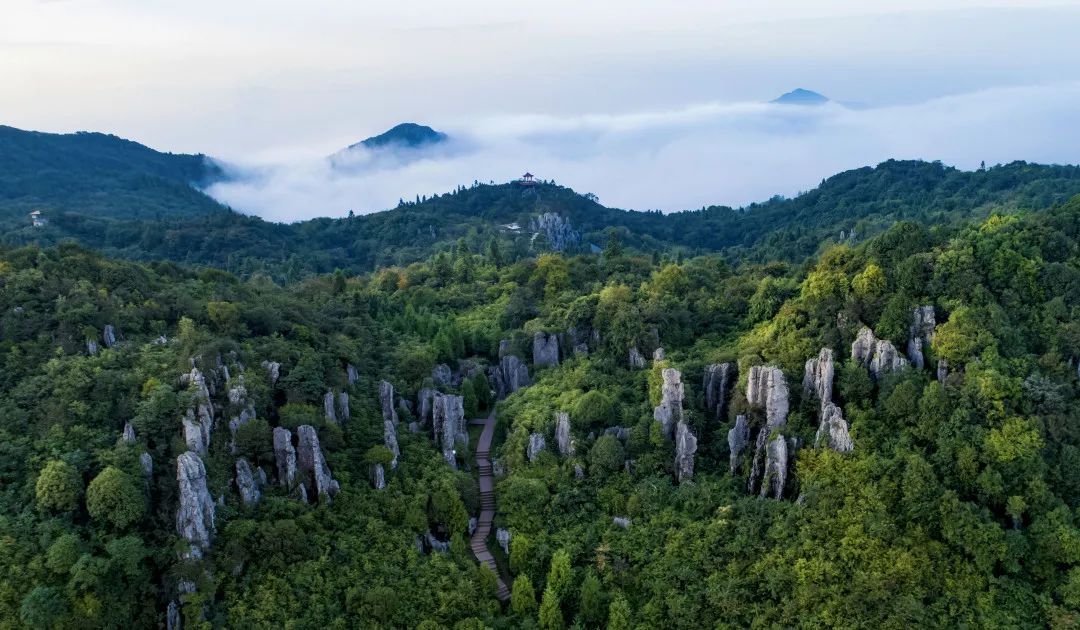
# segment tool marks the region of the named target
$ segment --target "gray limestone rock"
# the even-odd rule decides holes
[[[585,478],[585,472],[583,468],[580,464],[574,464],[574,473],[575,479],[579,480]]]
[[[734,427],[728,431],[729,457],[729,467],[732,474],[736,473],[741,462],[741,455],[750,443],[750,433],[749,424],[746,416],[741,414],[737,416]]]
[[[296,449],[296,463],[298,472],[303,473],[306,479],[307,489],[307,497],[313,501],[324,497],[329,501],[339,490],[339,483],[331,477],[331,473],[321,449],[316,431],[311,425],[302,425],[297,428],[298,443]]]
[[[556,440],[559,453],[564,456],[570,456],[574,454],[575,450],[575,446],[571,436],[571,426],[569,417],[566,412],[556,412]]]
[[[433,410],[433,434],[444,458],[451,467],[456,468],[456,444],[461,443],[467,446],[468,442],[468,433],[464,416],[462,396],[437,394],[434,399]]]
[[[348,384],[352,385],[356,383],[359,378],[358,372],[355,366],[350,363],[346,365],[346,372]]]
[[[631,525],[631,521],[629,518],[616,516],[612,520],[613,524],[624,529],[628,529]]]
[[[856,338],[852,345],[851,357],[862,364],[876,380],[889,373],[905,369],[908,364],[907,360],[898,352],[890,341],[877,339],[870,328],[864,326],[859,331]]]
[[[209,445],[209,431],[207,426],[199,422],[196,418],[194,409],[189,408],[182,419],[184,439],[188,449],[199,454],[205,454]]]
[[[498,358],[501,359],[506,356],[512,353],[513,347],[511,340],[507,339],[502,339],[499,344],[498,353]]]
[[[832,348],[822,348],[816,358],[812,358],[806,361],[803,382],[803,387],[806,392],[815,395],[823,408],[832,401],[832,393],[835,369],[834,354]]]
[[[589,352],[589,347],[587,343],[581,343],[573,345],[573,351],[576,356],[583,357],[588,356]]]
[[[454,376],[450,367],[445,364],[437,364],[432,370],[431,375],[433,383],[439,387],[454,387]]]
[[[524,387],[528,386],[531,382],[527,366],[515,355],[506,355],[501,358],[497,366],[493,366],[489,371],[489,378],[493,386],[498,399],[502,399]]]
[[[372,466],[371,479],[373,488],[380,491],[386,487],[385,475],[385,471],[382,464],[376,464]]]
[[[750,369],[748,379],[746,397],[749,404],[753,407],[765,410],[768,429],[785,426],[789,408],[789,392],[787,383],[783,373],[778,367],[770,366],[755,366]]]
[[[475,532],[477,528],[478,524],[478,519],[475,517],[470,517],[468,522],[467,531],[469,536],[472,536]]]
[[[281,364],[277,362],[273,362],[265,360],[260,364],[266,369],[270,379],[271,385],[275,385],[280,377],[280,372]]]
[[[580,243],[581,235],[573,228],[569,219],[552,212],[545,212],[532,219],[530,223],[531,230],[537,235],[543,234],[553,251],[564,251],[574,247]]]
[[[189,543],[190,549],[183,557],[197,559],[202,557],[204,551],[209,548],[214,531],[214,521],[215,507],[206,485],[206,470],[200,457],[194,452],[188,451],[177,457],[177,476],[179,505],[176,517],[177,533]]]
[[[913,311],[912,323],[909,330],[909,338],[907,347],[909,360],[916,368],[921,369],[925,367],[925,361],[923,351],[924,346],[932,342],[936,323],[933,304],[916,307]]]
[[[429,388],[423,388],[419,390],[417,397],[417,420],[421,425],[425,425],[432,420],[433,402],[436,390]]]
[[[393,458],[390,463],[391,469],[396,469],[400,453],[396,429],[396,425],[393,419],[387,418],[384,414],[384,445],[391,451]]]
[[[335,407],[335,397],[332,391],[327,391],[324,395],[323,404],[324,402],[324,414],[327,420],[333,423],[337,423],[338,419]]]
[[[166,621],[166,630],[182,630],[182,619],[180,609],[176,601],[174,600],[169,603],[167,608]]]
[[[527,450],[527,457],[530,462],[535,462],[540,453],[546,448],[546,440],[542,434],[534,432],[530,434]]]
[[[945,383],[949,373],[949,365],[947,360],[941,357],[938,361],[936,376],[937,380],[941,383]]]
[[[788,465],[788,442],[781,433],[773,439],[767,440],[764,479],[761,486],[760,496],[764,497],[771,496],[777,499],[781,499],[785,488]]]
[[[132,445],[136,443],[136,435],[133,427],[130,422],[126,422],[123,428],[122,434],[119,441],[124,444]]]
[[[662,399],[659,405],[654,408],[654,419],[660,423],[662,434],[667,437],[673,437],[676,426],[683,419],[683,409],[684,389],[681,380],[681,373],[673,368],[665,368],[662,372],[663,383],[661,391]]]
[[[663,347],[657,347],[653,353],[653,361],[656,362],[663,361],[666,359],[666,355],[665,351]]]
[[[250,506],[258,503],[261,499],[261,490],[249,463],[245,458],[237,458],[235,465],[235,482],[244,505]]]
[[[273,443],[278,483],[287,488],[293,487],[296,481],[297,468],[296,451],[293,445],[291,431],[282,427],[275,427],[273,431]]]
[[[92,339],[87,339],[86,342],[87,353],[90,355],[96,355],[99,349],[97,341]]]
[[[646,362],[645,358],[637,347],[635,346],[629,349],[628,354],[628,364],[631,369],[644,369],[646,366]]]
[[[388,381],[382,380],[379,384],[379,389],[378,393],[383,421],[396,425],[400,421],[394,406],[395,394],[394,387]],[[429,389],[428,392],[434,392]]]
[[[115,346],[117,342],[114,325],[109,324],[104,327],[102,336],[104,344],[107,348],[111,348]]]
[[[450,543],[442,541],[437,538],[429,531],[425,535],[425,539],[428,547],[433,551],[444,553],[448,552],[450,547]]]
[[[612,427],[608,427],[604,429],[604,435],[615,435],[618,439],[624,443],[629,439],[630,432],[627,428],[619,426]]]
[[[350,420],[351,415],[349,403],[349,396],[347,392],[340,392],[337,397],[337,409],[340,419],[343,421]]]
[[[692,479],[694,472],[694,459],[697,448],[697,439],[685,422],[680,421],[677,426],[675,442],[676,447],[675,468],[677,480],[681,483]]]
[[[538,332],[534,334],[533,343],[533,364],[537,367],[550,367],[559,365],[559,344],[558,335],[552,333]]]
[[[496,538],[497,542],[503,550],[504,554],[509,555],[509,548],[512,536],[510,531],[499,527],[496,531]]]
[[[705,399],[706,410],[712,413],[714,418],[725,418],[727,411],[727,406],[737,375],[737,368],[731,363],[708,364],[705,369],[703,388]]]
[[[853,442],[849,434],[848,424],[843,417],[841,408],[830,402],[823,408],[821,420],[815,439],[815,448],[828,448],[840,452],[848,452],[854,449]]]

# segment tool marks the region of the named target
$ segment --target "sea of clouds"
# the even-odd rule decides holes
[[[819,107],[752,103],[703,103],[675,110],[565,117],[526,115],[493,117],[432,126],[449,134],[449,142],[422,150],[350,150],[333,156],[297,157],[265,162],[234,160],[223,164],[230,178],[206,189],[210,195],[237,210],[280,222],[392,209],[400,200],[446,192],[474,182],[506,182],[527,171],[585,193],[595,193],[605,205],[637,210],[658,209],[667,212],[718,204],[738,206],[780,195],[790,196],[815,187],[822,179],[843,170],[876,164],[889,158],[935,160],[966,169],[1018,160],[1045,163],[1080,163],[1080,82],[1001,88],[944,97],[918,103],[885,107],[859,107],[830,103]]]

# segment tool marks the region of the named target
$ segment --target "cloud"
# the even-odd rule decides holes
[[[855,109],[833,103],[818,108],[751,103],[705,103],[674,110],[565,117],[539,115],[480,118],[447,127],[452,142],[432,151],[371,152],[357,149],[335,168],[326,158],[299,157],[268,164],[237,163],[226,166],[235,179],[212,186],[207,193],[238,210],[281,222],[394,208],[399,199],[445,192],[477,180],[503,182],[528,171],[578,190],[597,194],[605,205],[633,209],[683,210],[713,204],[740,205],[810,189],[828,175],[892,158],[938,160],[963,168],[1020,160],[1048,163],[1080,163],[1080,82],[986,90],[901,106]]]

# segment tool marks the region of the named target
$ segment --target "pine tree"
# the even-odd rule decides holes
[[[631,626],[631,613],[629,605],[625,598],[620,593],[614,597],[609,607],[608,618],[608,630],[628,630]]]
[[[521,574],[513,582],[511,598],[511,608],[514,613],[521,616],[529,615],[536,607],[536,599],[533,584],[527,575]]]
[[[559,598],[549,584],[544,592],[538,616],[538,621],[539,627],[543,630],[563,630],[565,625],[560,606]]]

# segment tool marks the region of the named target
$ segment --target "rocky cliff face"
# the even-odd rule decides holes
[[[768,428],[782,427],[786,422],[790,403],[788,386],[784,375],[780,368],[772,366],[755,366],[749,369],[746,397],[751,407],[764,410],[766,414]]]
[[[396,469],[400,452],[396,430],[399,419],[394,406],[395,396],[393,386],[385,380],[380,382],[379,391],[379,396],[383,422],[384,444],[393,453],[393,458],[390,464],[392,469]]]
[[[806,361],[803,382],[803,387],[806,392],[815,395],[823,408],[832,401],[832,393],[835,368],[833,351],[829,348],[822,348],[817,357]]]
[[[764,477],[760,491],[760,496],[765,497],[770,496],[777,499],[781,499],[785,488],[788,466],[788,442],[782,435],[778,435],[773,439],[767,440]]]
[[[538,332],[534,334],[533,343],[533,363],[535,367],[551,367],[559,365],[559,344],[558,335],[552,333]]]
[[[530,226],[533,232],[543,235],[553,251],[565,251],[580,244],[581,236],[572,226],[569,220],[556,213],[546,212],[532,219]]]
[[[646,367],[646,362],[645,358],[641,353],[639,349],[635,346],[630,348],[628,352],[628,364],[631,369],[642,369]]]
[[[530,434],[527,449],[527,457],[530,462],[535,462],[540,453],[546,449],[546,440],[542,434],[534,432]]]
[[[261,364],[264,369],[266,369],[272,386],[276,384],[280,377],[281,363],[264,360]]]
[[[385,471],[382,464],[376,464],[372,466],[371,477],[372,487],[377,490],[383,490],[386,486],[385,475]]]
[[[852,345],[851,357],[863,365],[876,380],[889,373],[905,369],[908,364],[907,360],[898,352],[890,341],[877,339],[874,335],[872,330],[864,326],[859,331],[856,338]]]
[[[925,367],[924,346],[932,342],[936,325],[934,308],[931,304],[914,308],[912,322],[909,331],[909,338],[907,348],[907,355],[911,362],[916,368],[921,369]]]
[[[182,555],[186,558],[197,559],[202,557],[204,552],[209,548],[214,530],[215,506],[206,486],[206,471],[202,461],[196,452],[188,451],[177,457],[177,474],[179,505],[176,517],[177,533],[189,543],[189,551]]]
[[[186,376],[187,385],[192,397],[192,405],[187,411],[182,421],[183,425],[185,442],[189,450],[204,455],[210,444],[211,431],[213,424],[213,408],[210,398],[210,394],[206,379],[198,368],[194,368]]]
[[[248,506],[255,505],[261,500],[262,492],[257,476],[253,473],[250,465],[246,459],[238,458],[235,464],[235,483],[243,503]]]
[[[114,326],[110,324],[104,327],[102,336],[104,344],[108,348],[112,348],[117,345],[117,340]]]
[[[433,403],[436,390],[429,388],[423,388],[418,391],[416,410],[417,421],[420,425],[425,426],[432,420]]]
[[[750,442],[750,428],[746,415],[741,414],[737,416],[734,427],[728,431],[729,457],[729,466],[731,474],[735,474],[740,466],[742,453],[745,451]]]
[[[355,384],[359,378],[358,369],[352,364],[350,363],[346,365],[346,372],[347,380],[349,385]]]
[[[559,453],[563,456],[572,456],[575,451],[575,446],[571,436],[571,427],[569,415],[565,412],[558,412],[556,415],[556,440]]]
[[[673,368],[665,368],[662,372],[663,382],[661,392],[662,396],[661,403],[654,408],[654,419],[661,424],[662,434],[667,437],[674,437],[674,432],[677,424],[683,420],[683,407],[684,391],[680,372]]]
[[[677,479],[680,483],[692,479],[694,472],[694,459],[697,448],[697,439],[685,422],[681,421],[677,424],[675,443],[676,448],[675,469]]]
[[[298,443],[296,449],[296,461],[297,471],[305,475],[306,487],[306,494],[311,500],[324,499],[328,501],[339,491],[339,484],[332,476],[321,449],[316,431],[311,425],[302,425],[297,428]]]
[[[456,387],[459,383],[455,383],[454,373],[449,366],[445,364],[437,364],[432,370],[431,375],[433,383],[438,387]]]
[[[325,418],[330,422],[337,423],[338,421],[335,404],[335,397],[333,391],[327,391],[324,395],[323,401]]]
[[[130,422],[125,422],[120,439],[120,443],[130,445],[134,445],[136,442],[136,437],[134,429]]]
[[[844,420],[841,409],[832,403],[828,403],[823,409],[820,424],[815,439],[815,448],[828,448],[840,452],[848,452],[854,449],[854,445],[849,433],[848,423]]]
[[[941,383],[945,383],[949,373],[949,367],[948,362],[945,358],[940,358],[937,365],[936,376],[937,380]]]
[[[296,450],[292,442],[292,432],[282,427],[274,427],[273,432],[273,444],[278,483],[287,488],[291,488],[295,485],[297,472]]]
[[[714,418],[724,418],[727,413],[727,404],[737,376],[737,368],[731,363],[723,363],[706,365],[704,375],[703,388],[706,410],[710,412]]]
[[[515,355],[506,355],[501,358],[498,365],[492,367],[489,371],[489,379],[496,393],[497,398],[502,399],[531,383],[527,366]]]
[[[463,408],[463,396],[436,394],[433,407],[433,431],[435,440],[448,464],[456,469],[456,446],[459,442],[464,445],[468,445],[468,435]]]

